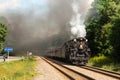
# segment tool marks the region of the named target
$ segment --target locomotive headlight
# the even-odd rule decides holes
[[[78,40],[74,39],[74,43],[75,42]]]
[[[83,45],[81,43],[79,47],[81,49],[83,49]]]

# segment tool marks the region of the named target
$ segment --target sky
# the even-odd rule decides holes
[[[34,7],[37,5],[37,7],[40,6],[39,8],[41,9],[40,11],[41,11],[41,13],[45,13],[48,9],[47,8],[48,1],[47,0],[0,0],[0,13],[4,13],[8,11],[22,11],[27,9],[30,9]],[[41,8],[40,8],[41,7]]]

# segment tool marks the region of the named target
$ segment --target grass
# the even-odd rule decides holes
[[[117,63],[115,62],[111,59],[105,56],[98,56],[91,58],[88,63],[88,65],[93,66],[99,67],[105,69],[115,71],[120,72],[120,63]]]
[[[11,62],[7,62],[3,63],[5,62],[0,63],[0,80],[32,80],[32,77],[37,73],[34,71],[35,65],[36,67],[37,61],[33,58],[29,59],[27,59]]]

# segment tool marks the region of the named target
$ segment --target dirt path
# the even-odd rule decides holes
[[[39,75],[35,76],[33,80],[65,80],[61,73],[60,73],[55,69],[47,63],[40,58],[41,57],[36,57],[37,61],[38,61],[38,65],[35,70],[40,73]]]
[[[5,62],[16,61],[17,60],[21,60],[23,58],[21,57],[10,56],[8,60],[8,58],[4,60],[6,61]],[[3,58],[0,58],[0,62],[4,62],[4,61]]]

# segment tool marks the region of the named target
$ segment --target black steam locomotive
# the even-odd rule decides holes
[[[48,50],[46,54],[47,56],[55,58],[55,57],[58,58],[62,58],[66,60],[68,62],[73,63],[71,64],[82,65],[86,65],[86,64],[88,61],[90,57],[90,49],[87,44],[87,39],[82,37],[78,38],[75,38],[64,43],[62,47],[55,49],[57,48],[52,48]]]

